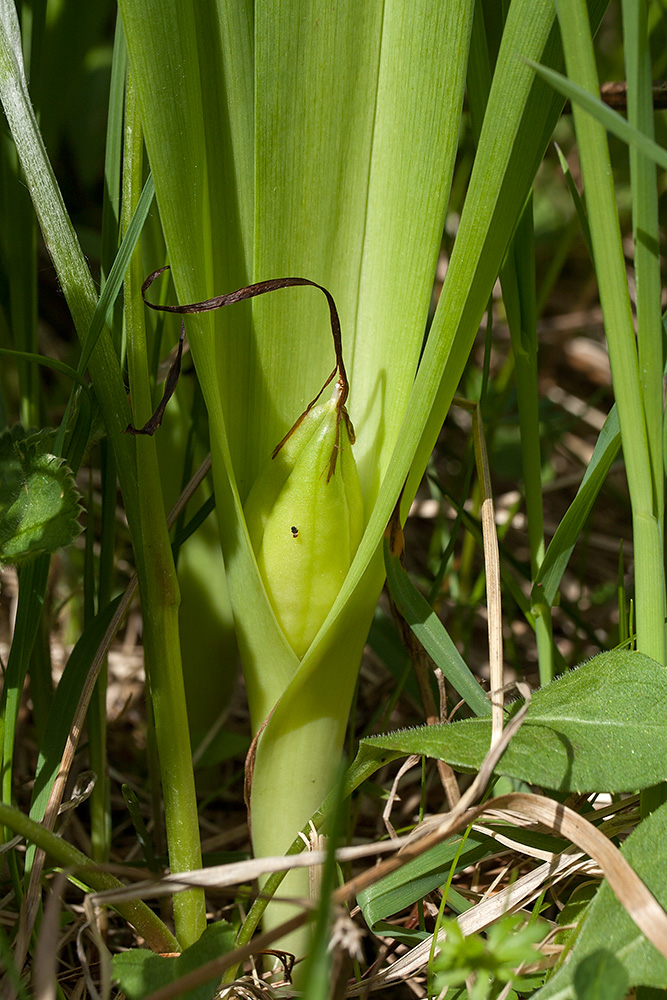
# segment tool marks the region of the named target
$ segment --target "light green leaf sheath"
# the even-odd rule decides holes
[[[359,478],[347,424],[340,411],[338,384],[330,400],[311,409],[259,475],[247,499],[245,512],[248,529],[262,579],[277,619],[287,639],[299,658],[304,655],[325,619],[344,581],[360,541],[363,528],[363,503]]]

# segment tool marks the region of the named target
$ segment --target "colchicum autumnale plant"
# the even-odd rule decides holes
[[[301,275],[329,289],[340,311],[350,389],[349,410],[357,435],[355,454],[364,499],[365,531],[348,574],[321,628],[298,656],[275,618],[243,509],[265,462],[329,372],[324,311],[306,289],[289,290],[189,321],[189,339],[208,408],[217,507],[225,562],[254,731],[259,732],[252,787],[253,846],[258,855],[284,851],[329,789],[342,744],[360,657],[384,575],[379,542],[406,477],[405,505],[413,495],[445,415],[561,104],[551,90],[537,79],[525,60],[558,64],[558,41],[551,2],[513,2],[508,13],[470,185],[438,310],[420,358],[455,157],[466,74],[471,79],[483,49],[473,27],[475,3],[343,6],[270,4],[208,6],[121,0],[120,8],[174,284],[181,302],[192,302],[257,281]],[[304,875],[291,875],[281,889],[288,895],[307,895]],[[284,918],[286,907],[276,907],[270,921]]]
[[[600,0],[513,0],[489,45],[482,4],[467,0],[377,4],[214,0],[120,0],[117,54],[127,48],[129,63],[125,101],[122,220],[129,244],[133,218],[146,214],[143,153],[145,145],[176,296],[185,305],[290,275],[329,290],[340,310],[343,352],[336,351],[337,377],[331,399],[305,409],[332,369],[325,306],[308,287],[289,288],[212,312],[186,308],[189,340],[208,414],[217,514],[228,585],[256,742],[251,791],[252,839],[257,856],[283,853],[327,795],[337,768],[363,646],[384,578],[382,536],[401,495],[404,515],[429,460],[500,269],[524,399],[535,381],[534,308],[516,276],[532,235],[529,192],[564,101],[534,67],[564,69],[558,15],[570,74],[582,67],[583,85],[595,91],[592,51],[577,48],[570,22],[584,39],[597,28],[606,4]],[[0,0],[0,94],[45,237],[72,312],[116,460],[136,556],[144,619],[144,638],[164,792],[170,864],[176,872],[200,865],[197,817],[178,642],[178,585],[162,508],[155,441],[125,434],[130,418],[139,427],[152,411],[144,307],[139,293],[146,269],[138,251],[127,267],[124,302],[132,414],[111,340],[104,330],[92,354],[88,331],[107,316],[95,313],[96,293],[56,188],[28,99],[16,12],[10,0]],[[593,244],[610,334],[622,433],[633,468],[635,525],[638,539],[638,648],[664,666],[664,578],[662,568],[662,478],[655,417],[656,386],[643,363],[641,386],[609,189],[604,188],[604,135],[578,122]],[[465,87],[477,151],[440,300],[423,341],[453,174]],[[527,615],[537,634],[543,681],[554,676],[549,610],[557,595],[557,568],[544,552],[539,490],[533,491],[529,504],[533,593]],[[175,932],[181,947],[198,939],[205,922],[202,894],[196,890],[176,896]],[[307,875],[292,872],[279,891],[290,897],[307,895]],[[525,436],[524,467],[539,476],[539,441]],[[265,916],[268,928],[284,920],[288,907],[275,904]],[[643,392],[650,396],[650,429],[637,419]],[[288,944],[302,954],[306,941],[296,938]]]

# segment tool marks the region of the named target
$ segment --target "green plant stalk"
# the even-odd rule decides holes
[[[334,788],[335,798],[329,818],[327,839],[326,843],[327,857],[321,869],[320,892],[312,934],[312,947],[304,962],[303,979],[304,995],[311,1000],[328,1000],[331,994],[332,966],[331,950],[329,946],[333,915],[331,911],[331,898],[335,888],[338,874],[335,851],[340,841],[345,811],[343,796],[344,772],[341,760]]]
[[[313,17],[321,17],[317,35],[311,35],[297,4],[290,9],[273,3],[258,18],[256,55],[257,105],[256,267],[264,273],[304,268],[333,291],[341,314],[351,383],[350,407],[357,434],[355,449],[367,510],[371,512],[395,440],[418,357],[457,139],[450,123],[458,121],[473,5],[445,9],[422,3],[419,13],[404,8],[379,22],[377,8],[367,7],[359,20],[356,4],[340,8],[333,19],[320,4],[312,4]],[[259,742],[252,795],[254,847],[257,853],[268,853],[272,844],[287,846],[294,831],[330,785],[344,733],[359,662],[383,576],[382,557],[375,546],[366,556],[363,583],[329,628],[325,625],[293,676],[278,689],[266,672],[258,642],[244,659],[251,707],[280,699]],[[293,324],[305,339],[317,318],[305,296],[292,305],[277,296],[254,309],[254,325],[271,359],[278,385],[290,380],[291,355],[280,348],[281,332]],[[292,96],[296,95],[300,128],[280,130],[280,157],[271,154],[271,121],[285,118]],[[434,187],[395,173],[405,141]],[[326,149],[341,149],[341,122],[358,137],[350,151],[333,170]],[[423,30],[427,25],[441,58],[424,60]],[[339,82],[337,59],[346,57],[361,70]],[[289,218],[297,220],[296,234],[286,247],[278,236]],[[322,222],[316,230],[308,220],[312,205],[318,205]],[[441,111],[427,126],[424,114],[431,100]],[[411,198],[403,214],[392,211],[408,190]],[[409,126],[409,138],[397,137],[396,118]],[[312,104],[330,111],[321,123],[310,111]],[[265,927],[281,917],[278,906],[266,912]],[[424,221],[418,237],[407,216]],[[284,84],[274,93],[272,81],[277,75]],[[336,208],[327,195],[332,189],[338,193]],[[304,48],[308,55],[304,62],[294,58]],[[283,409],[279,398],[264,402]],[[275,815],[281,815],[281,831],[276,828]],[[311,333],[311,353],[318,343]],[[401,367],[394,362],[400,349]]]
[[[239,659],[232,611],[229,599],[217,520],[214,515],[205,519],[184,546],[173,546],[181,599],[179,614],[182,664],[186,693],[192,750],[199,746],[226,710],[239,673]],[[166,410],[156,441],[165,507],[170,509],[191,476],[210,451],[206,408],[198,381],[193,372],[180,380]],[[146,320],[157,320],[147,327],[152,377],[157,379],[160,356],[164,356],[177,344],[178,324],[163,314],[149,313]],[[166,251],[159,216],[156,212],[146,220],[142,235],[143,259],[146,274],[159,262],[166,262]],[[207,481],[178,519],[172,534],[173,540],[204,499],[212,495],[211,483]],[[217,777],[214,766],[197,775],[198,787],[205,792]],[[155,301],[166,305],[171,291],[171,282],[163,281]]]
[[[181,599],[179,614],[181,652],[191,738],[193,749],[199,745],[228,706],[230,697],[238,676],[238,653],[216,518],[213,514],[205,520],[175,555]],[[197,407],[204,407],[199,389],[193,385],[193,377],[180,383],[168,406],[160,431],[156,438],[165,505],[168,509],[177,498],[184,484],[207,454],[200,436],[203,421],[201,411],[197,420]],[[184,513],[187,522],[202,501],[211,495],[210,485],[202,485]],[[176,533],[182,525],[177,522]],[[165,354],[169,343],[162,348]]]
[[[236,947],[240,948],[249,943],[258,927],[270,899],[276,892],[286,877],[286,871],[271,874],[264,885],[264,894],[255,899],[237,935]],[[327,832],[331,817],[335,810],[338,792],[335,788],[328,795],[285,851],[286,855],[292,855],[300,853],[305,849],[305,844],[313,830]],[[343,802],[382,766],[397,757],[391,751],[380,762],[377,757],[364,759],[363,751],[359,750],[356,758],[346,773],[341,797]],[[229,983],[236,979],[238,968],[232,968],[224,975],[224,982]]]
[[[101,518],[97,605],[98,610],[105,608],[112,598],[114,578],[114,555],[116,500],[116,467],[113,453],[106,439],[100,442],[100,463],[102,479]],[[91,812],[95,810],[98,834],[94,837],[91,829],[91,839],[98,842],[100,854],[107,861],[110,848],[111,825],[110,808],[110,787],[107,772],[106,749],[106,698],[108,669],[106,663],[102,668],[93,693],[93,702],[98,701],[98,718],[100,722],[100,772],[91,797]]]
[[[658,194],[656,165],[632,145],[629,150],[632,203],[638,353],[654,493],[655,508],[663,544],[662,554],[664,563],[664,465],[662,441],[663,437],[663,373],[664,367],[659,246]],[[629,3],[623,0],[622,7],[624,46],[628,87],[628,121],[651,139],[654,139],[654,116],[652,94],[652,75],[648,29],[648,12],[645,0]],[[667,798],[667,789],[664,784],[642,792],[641,805],[644,816]]]
[[[537,323],[534,256],[533,205],[531,197],[525,208],[501,273],[504,299],[511,336],[515,368],[525,500],[532,581],[534,581],[545,553],[542,494],[542,471],[538,398],[537,359]],[[535,621],[540,683],[544,685],[553,680],[555,667],[554,663],[551,609],[544,599],[530,607]]]
[[[123,884],[116,877],[106,872],[98,870],[92,860],[59,836],[33,821],[18,809],[4,802],[0,802],[0,823],[43,851],[63,868],[77,870],[82,880],[95,891],[103,891],[107,889],[123,889]],[[158,917],[143,901],[132,900],[114,905],[115,910],[134,927],[152,949],[159,952],[171,952],[179,950],[179,943]]]
[[[145,660],[153,709],[163,794],[170,867],[175,873],[202,867],[197,807],[181,661],[178,616],[180,596],[162,497],[156,443],[151,435],[138,435],[136,440],[140,536],[142,544],[134,548],[141,595]],[[130,388],[135,426],[140,427],[152,416],[153,407],[151,395],[144,309],[140,291],[143,279],[140,247],[133,255],[125,282],[125,320]],[[125,229],[128,225],[142,188],[143,136],[131,76],[127,86],[123,172],[122,218]],[[174,897],[174,917],[176,934],[182,947],[186,948],[197,940],[207,924],[203,889],[191,889]]]
[[[93,690],[86,718],[86,727],[88,736],[90,768],[96,776],[90,799],[90,827],[91,855],[97,863],[108,863],[111,837],[110,792],[107,770],[107,748],[106,703],[107,673],[106,664],[101,671]],[[95,614],[97,595],[97,609],[103,609],[108,602],[109,597],[103,602],[100,588],[95,588],[94,521],[92,495],[92,482],[90,482],[87,497],[87,528],[85,536],[84,587],[84,625],[88,624]],[[106,484],[108,502],[108,484],[102,471],[103,493]]]
[[[36,638],[32,651],[28,668],[30,680],[30,693],[33,706],[33,714],[36,739],[40,741],[45,730],[54,695],[52,664],[50,650],[50,620],[48,614],[42,613]]]
[[[663,544],[659,513],[656,509],[654,484],[645,413],[643,388],[640,375],[608,147],[604,128],[575,104],[573,111],[582,169],[595,263],[609,349],[613,383],[618,409],[633,517],[635,558],[637,649],[661,663],[665,664],[665,589]],[[558,0],[556,5],[561,29],[568,76],[592,94],[599,94],[591,32],[585,4],[580,0]]]
[[[103,289],[112,267],[120,241],[119,213],[123,133],[123,118],[127,56],[121,20],[117,20],[112,61],[105,148],[105,181],[102,211],[101,270],[100,282]],[[90,799],[92,856],[96,861],[108,862],[111,840],[110,786],[107,771],[107,733],[106,702],[108,667],[106,663],[101,669],[91,699],[87,720],[91,766],[97,777]],[[100,546],[97,609],[104,609],[111,599],[113,586],[116,496],[116,467],[113,453],[105,439],[100,444],[100,464],[102,483]],[[115,299],[113,328],[119,342],[122,329],[122,300]]]
[[[636,301],[638,355],[655,498],[655,506],[661,532],[664,538],[664,468],[662,451],[663,399],[663,340],[662,333],[657,170],[655,163],[642,154],[635,145],[629,147],[630,160]],[[651,139],[654,139],[654,115],[652,95],[652,76],[648,30],[648,13],[646,0],[622,0],[624,46],[628,87],[628,121]]]
[[[90,767],[97,778],[90,797],[90,819],[91,857],[97,862],[104,863],[109,860],[111,838],[110,787],[107,773],[106,720],[106,696],[108,671],[106,665],[101,670],[93,691],[87,715],[87,726]]]

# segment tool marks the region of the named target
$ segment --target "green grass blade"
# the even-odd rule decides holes
[[[573,107],[600,297],[604,318],[632,506],[636,565],[637,629],[638,649],[662,663],[665,659],[665,585],[663,561],[663,545],[660,528],[662,513],[656,511],[652,472],[638,359],[608,147],[604,127],[575,102]],[[599,91],[590,26],[583,0],[558,0],[558,12],[569,76],[595,98]]]
[[[105,152],[105,183],[103,203],[102,228],[101,267],[103,285],[118,248],[120,212],[122,147],[122,129],[127,67],[127,52],[121,19],[118,17],[115,34],[108,109]]]
[[[71,723],[77,707],[91,663],[117,608],[119,597],[88,623],[71,652],[56,691],[52,709],[43,741],[40,747],[31,800],[30,817],[36,822],[42,821],[52,786],[57,774],[70,730]]]
[[[591,458],[574,500],[559,523],[537,575],[534,586],[541,589],[544,598],[551,607],[556,599],[559,585],[570,557],[594,503],[605,481],[610,468],[618,453],[621,445],[621,435],[616,405],[610,412],[600,433]]]
[[[609,132],[627,144],[635,147],[647,158],[667,170],[667,151],[630,123],[617,112],[604,103],[592,93],[569,78],[543,65],[528,60],[528,63],[542,79],[548,82],[555,89],[587,112]]]
[[[461,836],[455,836],[406,864],[400,869],[382,879],[374,885],[358,894],[357,900],[362,909],[366,922],[372,930],[376,930],[377,923],[406,909],[445,883],[454,861],[456,872],[479,862],[496,850],[492,839],[481,834],[472,833],[466,840],[464,848],[461,852]]]
[[[432,608],[415,587],[402,565],[398,556],[392,554],[385,539],[384,553],[387,581],[392,597],[400,613],[407,622],[426,651],[448,680],[477,716],[488,716],[491,712],[491,705],[483,689],[463,660],[443,625]]]
[[[593,260],[593,252],[589,227],[585,204],[578,191],[571,171],[562,150],[556,145],[557,152],[569,192],[571,196],[579,221],[582,235],[588,249],[591,260]]]
[[[39,354],[28,352],[15,350],[4,348],[0,348],[0,354],[5,356],[19,358],[28,362],[46,367],[58,372],[66,376],[73,381],[90,397],[90,387],[84,376],[68,365],[64,362]]]
[[[32,650],[38,631],[48,577],[50,559],[49,555],[40,555],[28,562],[20,572],[17,611],[13,638],[4,674],[2,697],[0,703],[0,729],[2,760],[2,799],[7,802],[12,801],[12,782],[14,750],[19,709],[25,679]]]
[[[11,0],[3,0],[0,4],[0,96],[18,153],[46,245],[51,255],[80,340],[84,341],[98,301],[95,287],[55,179],[29,98],[22,60],[20,32],[15,8]],[[134,445],[124,433],[130,418],[126,393],[108,333],[103,333],[90,365],[96,392],[103,412],[108,432],[119,459],[119,473],[126,502],[130,507],[134,498]]]
[[[155,190],[152,176],[148,174],[130,222],[124,235],[94,312],[85,340],[79,364],[79,371],[84,371],[88,366],[99,337],[105,324],[108,320],[122,285],[130,260],[135,249],[154,197]]]

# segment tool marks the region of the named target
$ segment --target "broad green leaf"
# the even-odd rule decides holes
[[[62,459],[44,451],[40,436],[25,437],[21,429],[15,428],[0,435],[0,562],[19,563],[37,554],[52,553],[71,543],[81,530],[77,520],[80,514],[79,496],[72,473]]]
[[[622,963],[614,953],[605,948],[601,948],[579,962],[574,972],[574,986],[577,1000],[623,1000],[627,993],[629,985],[627,973]]]
[[[600,888],[583,919],[583,925],[570,953],[568,963],[561,967],[535,996],[535,1000],[578,1000],[579,996],[602,998],[624,996],[627,991],[617,994],[602,992],[595,993],[596,967],[601,958],[606,963],[607,982],[626,980],[626,989],[640,985],[667,990],[667,961],[642,934],[605,881]],[[622,846],[622,853],[663,907],[667,904],[667,805],[663,805],[643,821]],[[579,989],[589,990],[580,994]]]
[[[565,791],[588,792],[596,791],[627,792],[649,787],[667,777],[667,731],[663,723],[667,712],[667,673],[659,664],[641,653],[617,651],[603,653],[533,694],[525,722],[509,744],[496,771],[542,787]],[[491,723],[485,719],[474,719],[456,723],[405,730],[364,740],[362,746],[400,751],[405,755],[420,754],[447,761],[452,767],[464,771],[477,771],[490,747]],[[517,702],[509,710],[512,715],[518,706]]]
[[[114,976],[119,980],[121,989],[129,1000],[139,1000],[165,986],[174,982],[181,977],[231,950],[234,944],[235,934],[234,928],[224,920],[208,926],[198,941],[176,957],[163,957],[145,949],[133,949],[114,956],[113,961]],[[215,975],[209,982],[178,995],[184,1000],[212,1000],[220,977]]]

